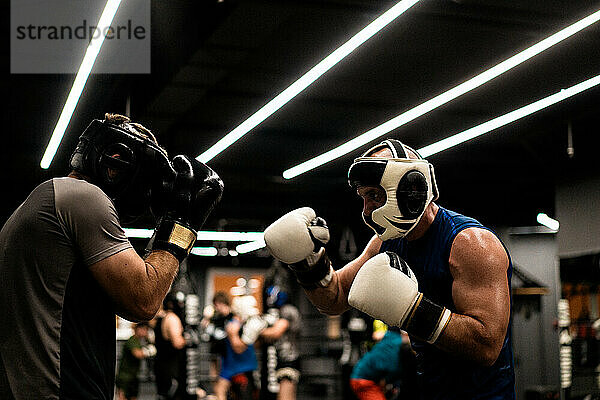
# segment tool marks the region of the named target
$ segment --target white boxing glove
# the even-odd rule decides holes
[[[323,246],[330,240],[329,231],[324,219],[317,217],[315,211],[307,206],[289,212],[271,224],[264,232],[264,238],[267,248],[273,257],[289,265],[295,273],[299,283],[308,288],[313,288],[319,286],[325,287],[330,283],[333,273],[333,269]]]
[[[251,317],[259,314],[259,310],[257,307],[257,301],[253,296],[249,295],[245,295],[243,296],[238,296],[234,297],[231,303],[231,310],[234,314],[240,318],[242,322],[246,321],[247,319]]]
[[[262,331],[268,327],[268,323],[258,315],[255,315],[248,318],[242,327],[242,331],[240,339],[247,345],[253,344],[255,342]]]
[[[421,339],[434,343],[449,322],[451,315],[449,310],[434,303],[427,299],[418,290],[418,283],[414,274],[405,261],[393,252],[385,252],[377,255],[366,262],[359,270],[350,289],[348,301],[351,306],[375,318],[383,321],[389,325],[396,326]]]
[[[155,356],[157,352],[157,350],[155,346],[151,344],[148,344],[142,347],[142,351],[145,359],[146,358],[147,358]]]

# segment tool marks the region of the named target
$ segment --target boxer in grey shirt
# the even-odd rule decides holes
[[[72,171],[68,177],[51,179],[39,185],[10,217],[0,232],[0,399],[112,399],[114,390],[116,333],[115,328],[115,313],[132,321],[149,320],[154,316],[168,291],[181,263],[193,246],[197,233],[221,195],[224,186],[217,174],[205,165],[187,156],[179,155],[170,160],[149,130],[121,115],[107,114],[105,120],[94,120],[83,133],[71,160]],[[124,218],[134,218],[149,210],[149,203],[158,222],[147,256],[142,259],[134,250],[121,227]]]

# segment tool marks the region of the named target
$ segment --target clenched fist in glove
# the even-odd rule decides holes
[[[155,346],[151,344],[147,344],[147,345],[141,347],[144,358],[148,358],[156,356],[157,350]]]
[[[405,261],[393,252],[386,252],[377,255],[366,262],[357,273],[349,292],[348,303],[353,307],[383,321],[389,325],[400,327],[409,333],[430,343],[434,343],[449,322],[451,314],[449,310],[434,303],[427,299],[418,290],[418,283],[414,274]]]
[[[304,207],[289,212],[270,225],[264,232],[264,238],[266,245],[272,256],[289,265],[295,274],[299,283],[306,288],[313,288],[319,286],[327,286],[331,280],[333,272],[331,264],[323,246],[329,241],[329,232],[325,220],[317,216],[314,210],[308,207]]]
[[[257,315],[254,315],[247,319],[241,327],[240,338],[244,344],[249,345],[253,344],[258,338],[261,332],[268,327],[268,323],[264,319]]]
[[[220,199],[223,191],[223,182],[215,172],[206,165],[194,159],[184,155],[178,155],[173,158],[171,172],[167,168],[159,179],[160,183],[152,191],[152,212],[159,219],[152,248],[165,250],[171,253],[181,262],[189,253],[196,239],[197,230],[201,228],[209,214]]]

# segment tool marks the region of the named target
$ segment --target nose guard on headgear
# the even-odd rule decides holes
[[[140,216],[149,208],[150,194],[153,186],[160,180],[169,180],[165,175],[175,174],[170,165],[168,157],[165,151],[152,141],[127,130],[127,124],[123,127],[100,120],[93,120],[80,137],[79,142],[70,160],[71,168],[88,177],[90,181],[100,187],[114,202],[122,222],[129,222]]]
[[[373,229],[381,240],[386,240],[404,237],[415,227],[420,220],[428,204],[437,198],[437,187],[433,167],[430,163],[423,159],[409,159],[406,151],[407,147],[397,141],[388,140],[364,153],[369,154],[384,145],[392,150],[393,158],[363,157],[357,158],[351,166],[348,173],[349,184],[354,188],[362,186],[378,186],[383,188],[386,194],[386,202],[380,207],[372,211],[370,216],[363,214],[363,218],[366,224]],[[398,146],[403,146],[400,153]],[[418,156],[417,151],[412,151]]]

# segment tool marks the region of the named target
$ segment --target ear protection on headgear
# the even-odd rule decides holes
[[[361,186],[378,186],[384,189],[387,197],[385,204],[375,210],[368,216],[363,214],[364,222],[373,229],[381,239],[385,240],[404,237],[414,228],[421,218],[427,205],[432,201],[438,198],[438,191],[433,166],[419,155],[416,151],[394,139],[388,139],[364,153],[361,157],[355,159],[348,172],[348,179],[350,186],[356,189]],[[387,147],[392,153],[392,158],[374,157],[366,156]],[[409,152],[413,153],[419,159],[409,159]]]
[[[280,307],[287,303],[288,298],[288,294],[284,291],[278,286],[269,286],[266,290],[266,302],[268,307]]]
[[[98,186],[113,200],[122,220],[132,220],[144,213],[148,208],[149,204],[151,187],[160,179],[165,179],[165,174],[174,177],[175,172],[172,168],[167,155],[165,151],[152,141],[136,134],[136,129],[133,125],[126,123],[118,125],[99,120],[93,120],[80,137],[79,142],[70,159],[70,164],[72,169],[88,177],[90,181]]]

